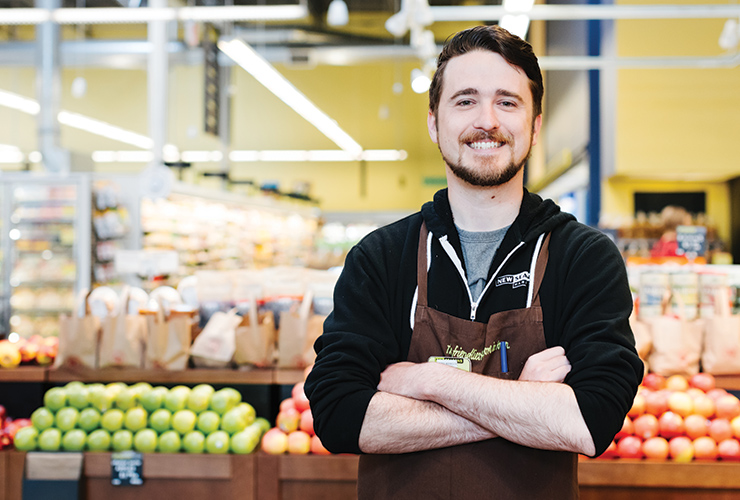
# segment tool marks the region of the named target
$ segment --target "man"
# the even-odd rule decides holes
[[[350,252],[335,290],[334,308],[315,347],[318,357],[305,385],[320,438],[330,451],[361,453],[358,486],[359,498],[577,498],[577,454],[598,455],[610,444],[631,405],[643,371],[628,324],[632,304],[623,263],[617,248],[601,233],[576,222],[572,216],[523,188],[523,168],[541,130],[542,75],[530,45],[500,28],[480,26],[457,34],[442,50],[430,92],[428,128],[445,161],[448,186],[418,213],[371,233]]]

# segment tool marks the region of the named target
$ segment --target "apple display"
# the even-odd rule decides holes
[[[664,460],[668,458],[669,454],[669,442],[663,437],[653,437],[644,441],[642,447],[642,452],[647,459],[660,460]]]

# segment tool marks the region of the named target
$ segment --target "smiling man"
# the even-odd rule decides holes
[[[603,452],[621,427],[644,371],[628,323],[632,303],[623,262],[617,248],[600,232],[580,224],[551,201],[544,200],[523,188],[523,169],[541,130],[543,85],[539,65],[530,45],[499,27],[480,26],[457,34],[444,46],[430,90],[428,128],[444,159],[448,185],[417,213],[369,234],[349,254],[335,290],[334,307],[315,346],[318,357],[305,385],[311,404],[317,433],[329,451],[361,453],[358,483],[358,498],[549,498],[577,498],[577,453],[594,456]]]

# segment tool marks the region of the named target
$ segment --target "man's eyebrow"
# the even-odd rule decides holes
[[[478,95],[478,90],[474,88],[470,87],[458,91],[453,94],[450,98],[450,100],[453,100],[461,96],[470,95]]]
[[[521,95],[515,92],[509,91],[505,89],[499,89],[496,91],[496,95],[501,96],[510,97],[517,100],[521,102],[525,102]]]
[[[453,94],[450,98],[451,101],[461,96],[479,95],[479,91],[475,88],[470,87],[458,91]],[[525,102],[521,95],[515,92],[504,89],[499,89],[496,91],[496,95],[499,96],[509,97],[517,100],[521,102]]]

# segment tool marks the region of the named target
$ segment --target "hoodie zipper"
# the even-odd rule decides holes
[[[472,300],[472,294],[468,285],[466,276],[460,260],[457,254],[445,235],[439,239],[442,246],[454,264],[463,282],[464,286],[468,293],[471,308],[470,311],[470,320],[474,321],[476,317],[478,307],[480,302],[485,295],[491,284],[508,260],[512,257],[515,252],[526,244],[522,241],[508,253],[486,284],[477,301]]]

